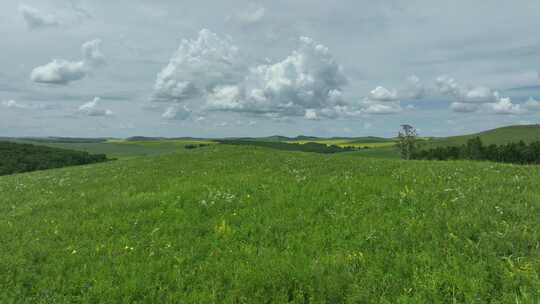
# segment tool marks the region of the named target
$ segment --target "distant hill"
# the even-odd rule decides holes
[[[0,137],[0,140],[6,141],[17,142],[23,142],[44,143],[101,143],[106,142],[111,138],[89,138],[67,137]]]
[[[308,136],[300,135],[298,136],[294,137],[296,138],[291,138],[291,140],[298,140],[302,141],[309,140],[316,140],[320,138],[313,136]]]
[[[254,141],[271,142],[323,142],[323,141],[327,142],[334,141],[347,142],[352,144],[357,143],[369,143],[390,142],[394,140],[389,138],[376,137],[372,136],[362,137],[321,137],[313,136],[299,135],[295,137],[291,137],[279,135],[272,135],[274,136],[260,137],[240,137],[226,138],[232,140]]]
[[[424,147],[453,146],[465,144],[470,139],[476,137],[480,137],[484,144],[497,144],[497,145],[522,141],[528,143],[536,141],[540,141],[540,127],[539,123],[534,125],[520,125],[504,127],[489,130],[478,133],[466,135],[441,138],[433,138],[428,140],[424,146]]]
[[[134,137],[129,137],[124,140],[129,141],[158,141],[164,139],[163,137],[155,137],[137,136],[132,136]]]

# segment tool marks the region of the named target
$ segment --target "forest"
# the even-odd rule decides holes
[[[90,164],[108,161],[109,159],[103,154],[91,154],[87,152],[69,150],[29,144],[15,143],[14,142],[0,141],[0,175],[7,175],[12,174],[70,166]]]
[[[479,136],[468,140],[466,144],[459,146],[438,147],[424,150],[418,150],[412,154],[412,159],[439,160],[479,160],[508,163],[521,164],[540,164],[540,141],[528,143],[522,141],[496,145],[497,144],[484,145]]]

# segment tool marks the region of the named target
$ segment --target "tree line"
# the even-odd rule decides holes
[[[335,145],[328,145],[320,143],[308,142],[303,144],[293,143],[262,141],[234,140],[228,140],[218,140],[218,142],[222,144],[237,145],[244,145],[257,146],[275,149],[279,150],[294,151],[312,152],[317,153],[328,154],[345,152],[349,152],[354,151],[362,149],[350,146],[343,147]]]
[[[51,147],[0,141],[0,175],[4,175],[56,168],[70,166],[90,164],[108,161],[109,159],[103,154],[91,154],[81,151],[75,151]]]
[[[480,160],[509,163],[522,164],[540,164],[540,141],[534,142],[528,144],[523,141],[515,143],[510,143],[499,145],[492,144],[488,145],[484,145],[479,136],[468,140],[466,144],[459,146],[440,147],[423,150],[418,150],[412,153],[412,159],[442,160],[458,160],[462,159],[475,160]]]

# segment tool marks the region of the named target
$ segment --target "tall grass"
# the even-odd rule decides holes
[[[466,162],[435,162],[368,159],[345,154],[328,155],[217,145],[203,149],[183,150],[177,154],[140,158],[118,162],[0,177],[0,303],[537,303],[540,299],[540,168],[534,167]]]

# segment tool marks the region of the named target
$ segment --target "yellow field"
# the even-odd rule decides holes
[[[304,140],[292,141],[288,141],[288,143],[303,144],[307,143],[312,142],[329,145],[334,145],[342,147],[347,147],[345,146],[354,147],[366,147],[373,148],[390,147],[396,144],[393,142],[368,142],[364,143],[360,142],[354,142],[347,139],[330,139],[326,140],[322,139],[320,140]]]

